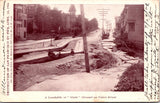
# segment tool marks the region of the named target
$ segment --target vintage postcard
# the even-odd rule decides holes
[[[159,1],[157,0],[76,0],[17,0],[0,0],[0,71],[0,101],[3,102],[156,102],[160,100],[160,70],[159,72],[160,64],[159,60],[160,56],[160,40]]]

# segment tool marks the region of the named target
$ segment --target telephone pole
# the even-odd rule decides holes
[[[85,27],[84,14],[84,9],[83,4],[80,4],[81,15],[82,27],[83,41],[84,48],[85,60],[86,72],[88,72],[89,74],[90,70],[89,63],[88,52],[87,43],[86,32]]]
[[[108,10],[110,9],[106,9],[102,8],[104,9],[97,9],[100,15],[101,17],[102,15],[102,20],[101,18],[102,22],[102,35],[104,32],[104,21],[105,19],[104,18],[107,13],[108,15]]]

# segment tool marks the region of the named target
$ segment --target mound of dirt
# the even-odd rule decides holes
[[[144,91],[144,63],[136,63],[138,64],[134,64],[127,69],[122,75],[120,78],[120,80],[117,85],[115,91]]]

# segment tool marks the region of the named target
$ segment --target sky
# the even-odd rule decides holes
[[[100,29],[102,26],[102,17],[99,13],[99,9],[109,9],[107,14],[105,16],[106,21],[108,21],[112,23],[112,24],[114,28],[115,16],[120,16],[121,13],[124,7],[124,5],[122,4],[84,4],[84,9],[85,17],[89,19],[90,20],[94,18],[96,18],[98,21]],[[69,11],[69,9],[70,5],[68,4],[55,4],[51,5],[52,4],[48,5],[51,7],[52,10],[54,7],[58,9],[59,10],[60,10],[65,13],[68,13]],[[75,4],[76,11],[76,15],[79,15],[80,13],[80,5]]]

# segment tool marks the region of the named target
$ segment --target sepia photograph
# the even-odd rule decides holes
[[[106,92],[110,91],[115,92],[123,91],[136,92],[144,92],[144,4],[13,4],[13,33],[14,37],[13,44],[13,91],[84,91],[100,91]]]

